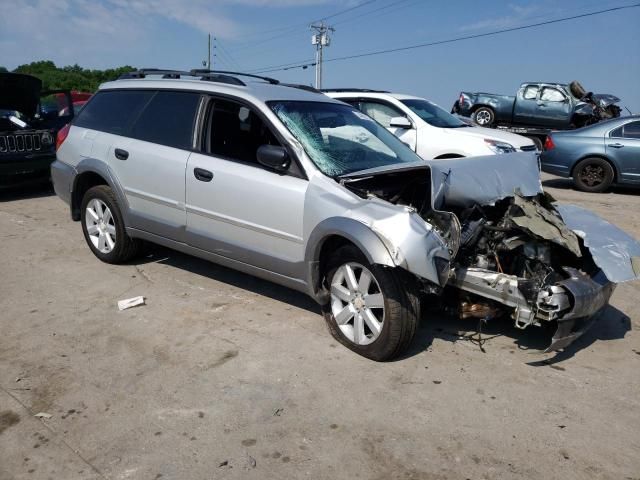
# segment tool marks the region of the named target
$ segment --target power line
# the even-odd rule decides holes
[[[450,39],[423,43],[407,46],[368,52],[333,58],[325,60],[326,63],[353,59],[371,56],[423,48],[427,47],[486,37],[548,25],[589,17],[611,12],[640,7],[640,3],[610,8],[597,11],[541,22],[497,30],[489,32],[463,36]],[[267,73],[292,69],[295,68],[305,68],[313,65],[302,63],[303,64],[293,65],[286,68],[266,67],[255,73]]]
[[[263,43],[287,36],[293,32],[300,30],[303,28],[307,29],[309,25],[318,22],[341,15],[365,6],[379,0],[365,0],[359,4],[312,21],[294,25],[287,27],[281,27],[257,33],[251,36],[256,36],[261,43]],[[237,47],[232,49],[233,52],[237,52],[253,46],[255,45],[255,39],[254,41],[246,42]],[[266,33],[279,32],[281,33],[265,38],[259,38]]]

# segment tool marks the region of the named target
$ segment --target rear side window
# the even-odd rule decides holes
[[[151,100],[134,124],[129,135],[137,139],[182,149],[191,149],[192,145],[193,131],[196,113],[200,98],[200,94],[189,92],[159,91]]]
[[[523,93],[523,97],[524,99],[535,100],[537,96],[539,88],[537,85],[530,85],[525,88],[525,89]]]
[[[156,92],[150,91],[139,91],[129,90],[125,91],[102,91],[97,93],[82,110],[73,125],[119,135],[124,135],[128,130],[131,123],[137,116],[154,94]]]

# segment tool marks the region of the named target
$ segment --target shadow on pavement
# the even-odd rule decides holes
[[[20,186],[16,186],[0,189],[0,202],[6,202],[36,198],[46,197],[55,195],[52,184],[48,181],[43,181],[36,183],[32,183],[28,185]]]
[[[541,181],[544,188],[553,188],[574,190],[578,193],[588,193],[586,192],[581,192],[574,188],[573,181],[568,178],[552,178]],[[636,195],[640,194],[640,188],[628,186],[614,185],[605,193],[612,193],[632,195]]]
[[[147,256],[146,254],[130,263],[134,265],[142,265],[148,263],[158,263],[167,265],[243,289],[315,313],[320,314],[320,309],[317,303],[303,293],[288,288],[223,266],[160,246],[149,244]]]

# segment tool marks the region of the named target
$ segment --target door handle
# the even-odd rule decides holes
[[[624,146],[623,144],[619,143],[614,143],[612,144],[608,144],[608,147],[617,148],[623,148]]]
[[[210,182],[213,178],[214,175],[213,172],[200,168],[194,168],[194,175],[197,180],[205,182]]]
[[[118,148],[116,148],[114,152],[116,158],[120,160],[127,160],[128,156],[129,156],[129,152],[125,150]]]

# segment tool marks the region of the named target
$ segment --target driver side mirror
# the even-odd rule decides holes
[[[261,145],[258,149],[256,154],[257,160],[260,164],[270,169],[281,173],[287,171],[291,163],[291,160],[285,148],[281,146],[269,145]]]
[[[390,121],[390,127],[393,128],[409,129],[413,128],[413,126],[407,117],[393,117]]]

